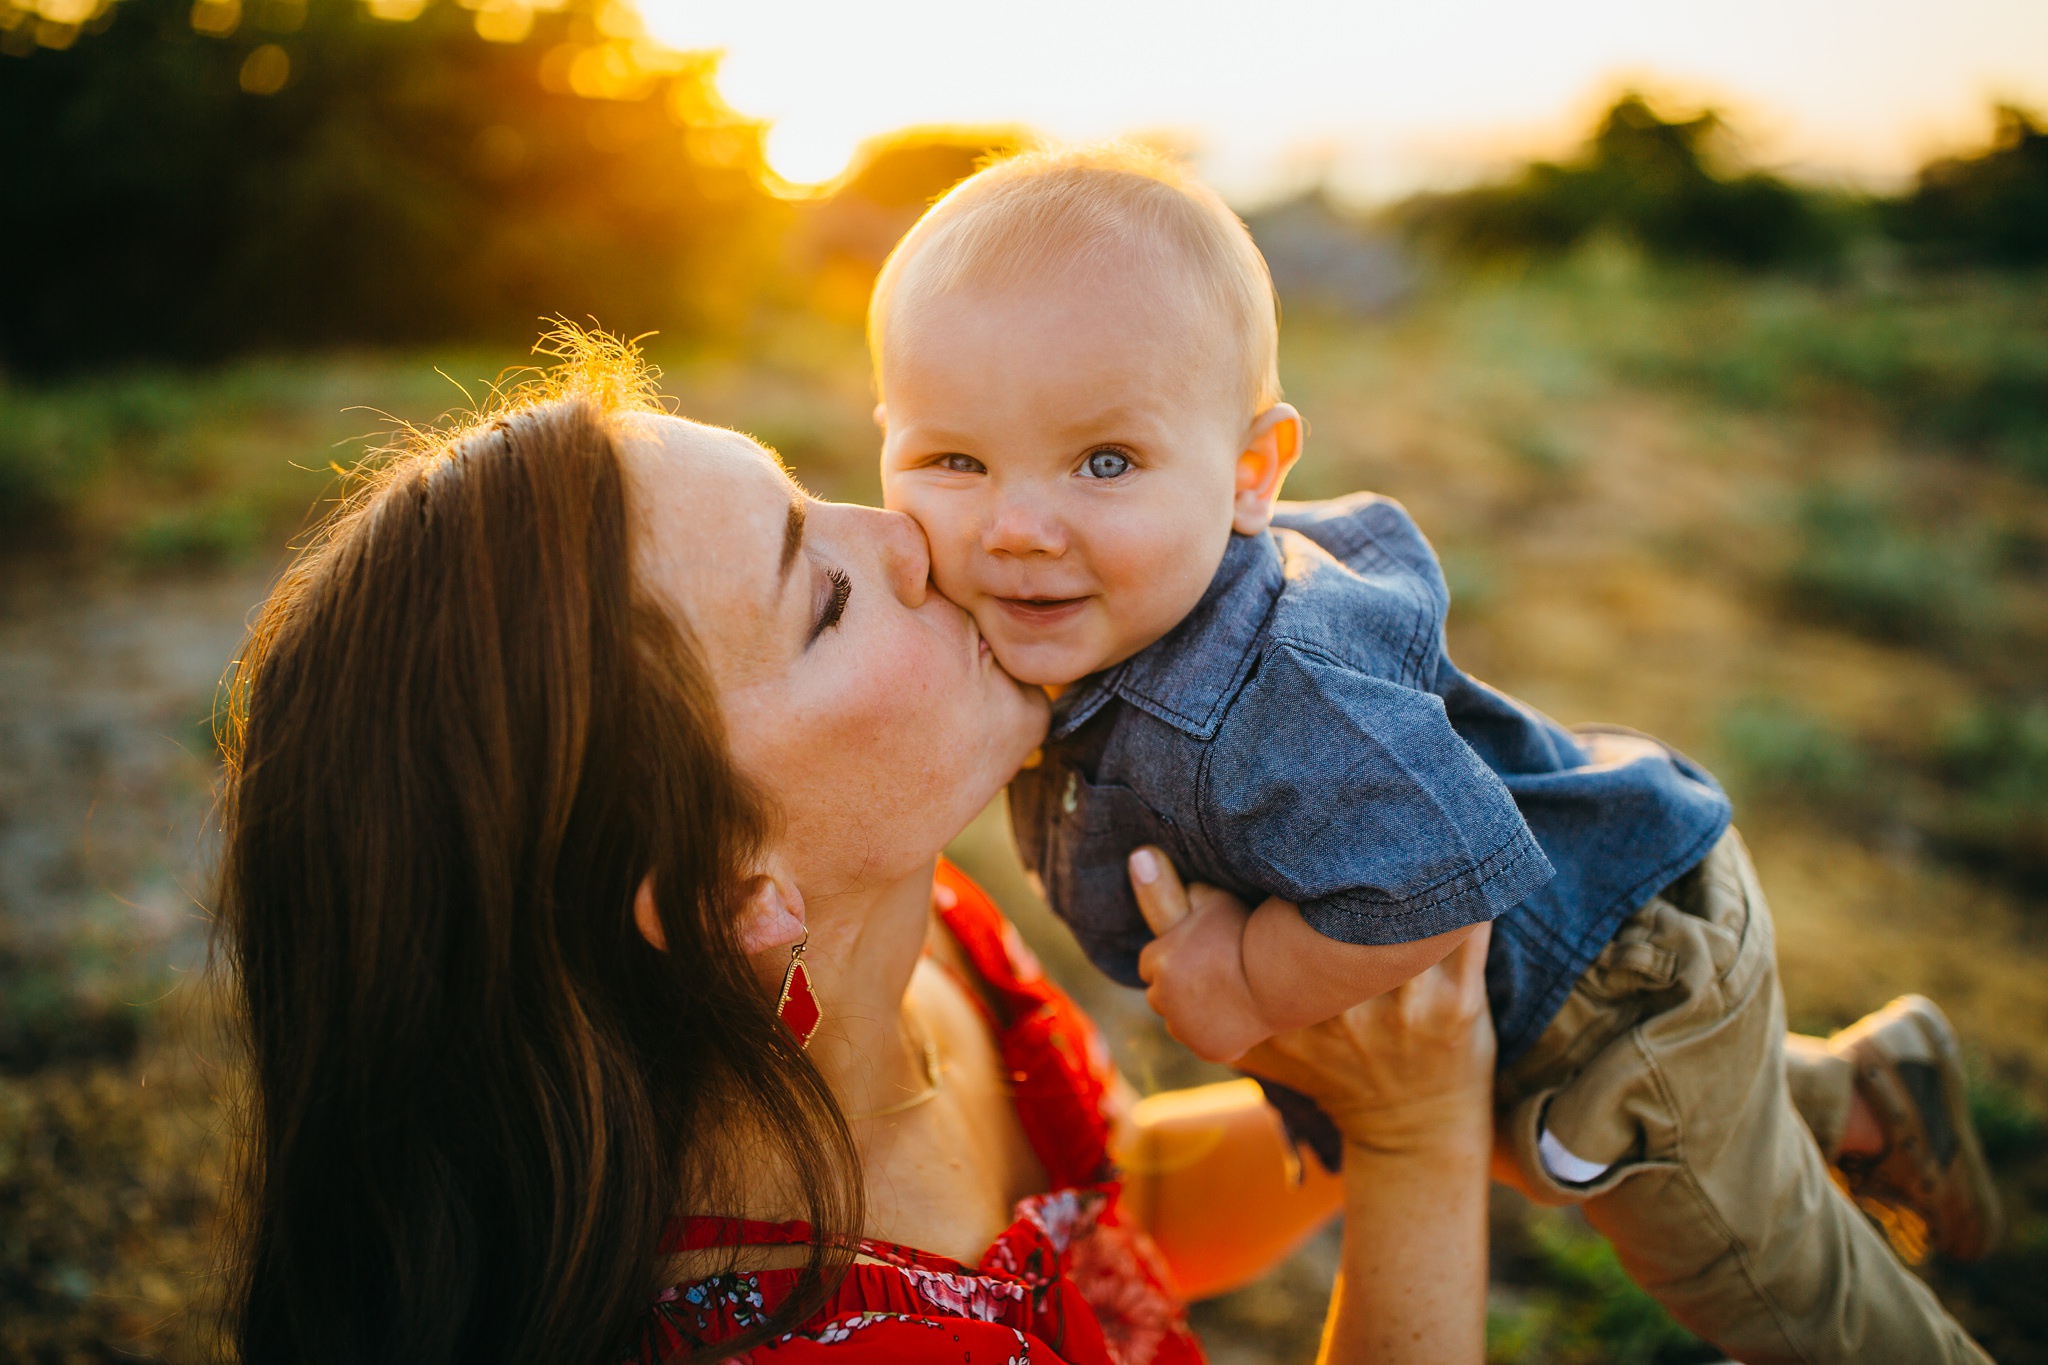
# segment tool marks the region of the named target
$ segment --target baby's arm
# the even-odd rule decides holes
[[[1307,925],[1294,904],[1272,897],[1247,916],[1232,897],[1201,895],[1191,895],[1191,914],[1144,949],[1138,967],[1148,986],[1147,998],[1174,1036],[1206,1060],[1230,1061],[1277,1033],[1321,1022],[1409,980],[1446,958],[1477,926],[1469,926],[1413,942],[1381,946],[1346,944],[1326,937]],[[1160,874],[1156,853],[1143,848],[1132,855],[1132,876],[1147,885]]]
[[[1357,945],[1329,938],[1308,925],[1295,904],[1272,897],[1257,907],[1246,923],[1242,939],[1243,971],[1260,1019],[1275,1033],[1319,1023],[1400,985],[1441,962],[1478,927],[1469,925],[1427,938],[1389,945]]]

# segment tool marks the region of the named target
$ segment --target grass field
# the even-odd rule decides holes
[[[1933,1267],[1930,1278],[2001,1362],[2048,1361],[2048,1166],[2041,1115],[2048,1110],[2048,280],[1917,280],[1871,270],[1823,283],[1648,271],[1626,253],[1600,248],[1547,271],[1429,281],[1401,312],[1357,320],[1290,299],[1282,372],[1313,433],[1290,492],[1309,498],[1367,486],[1403,499],[1442,550],[1453,587],[1452,650],[1463,667],[1567,721],[1618,721],[1666,736],[1724,776],[1774,903],[1789,1008],[1797,1027],[1825,1032],[1909,989],[1935,995],[1964,1032],[1980,1080],[1976,1101],[2014,1217],[2005,1252],[1981,1268]],[[229,640],[281,550],[387,419],[433,420],[521,356],[465,355],[267,359],[200,374],[136,373],[0,394],[0,664],[12,681],[0,738],[16,758],[0,797],[0,1356],[69,1361],[191,1354],[183,1306],[203,1295],[210,1196],[221,1161],[221,1053],[192,964],[203,927],[190,912],[210,759],[203,723],[224,652],[199,650],[184,672],[112,681],[96,659],[160,654],[146,631],[189,620],[198,638]],[[808,320],[777,326],[739,346],[654,352],[681,413],[756,433],[821,495],[871,501],[873,437],[859,337]],[[1710,1358],[1624,1283],[1601,1245],[1571,1219],[1502,1201],[1496,1215],[1495,1354],[1500,1361],[1669,1362]],[[957,856],[1001,894],[1052,966],[1105,1022],[1133,1078],[1151,1088],[1201,1076],[1128,994],[1100,983],[1030,897],[993,811],[961,838]],[[1198,1309],[1219,1361],[1307,1360],[1329,1282],[1327,1238],[1269,1282]]]

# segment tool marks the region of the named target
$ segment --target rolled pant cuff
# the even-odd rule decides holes
[[[1507,1148],[1524,1184],[1524,1192],[1538,1203],[1552,1206],[1578,1204],[1607,1192],[1629,1176],[1634,1164],[1625,1159],[1614,1161],[1597,1179],[1583,1184],[1559,1181],[1541,1157],[1540,1146],[1546,1110],[1558,1088],[1549,1088],[1526,1097],[1496,1116],[1496,1140]]]

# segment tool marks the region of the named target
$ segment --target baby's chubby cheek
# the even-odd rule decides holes
[[[932,584],[940,594],[975,616],[977,626],[987,633],[988,622],[983,618],[988,606],[965,567],[966,556],[953,551],[953,547],[933,533],[933,527],[913,512],[912,516],[926,532]]]
[[[948,554],[930,524],[911,513],[926,529],[930,553],[931,582],[937,591],[969,614],[1000,667],[1021,681],[1038,681],[1025,675],[1032,667],[1031,649],[1018,647],[1015,623],[1007,619],[997,602],[981,591],[966,570],[960,556]]]

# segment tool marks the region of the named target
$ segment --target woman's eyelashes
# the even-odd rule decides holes
[[[836,567],[829,567],[824,570],[825,592],[820,594],[820,605],[806,643],[813,643],[827,630],[837,625],[842,618],[852,591],[852,579],[842,570]]]
[[[1128,452],[1112,447],[1102,447],[1091,451],[1082,459],[1080,471],[1084,477],[1102,480],[1113,480],[1129,472],[1134,467]]]

